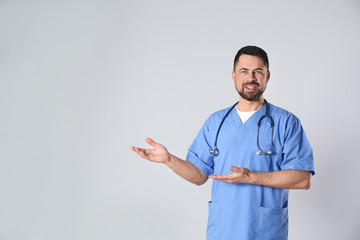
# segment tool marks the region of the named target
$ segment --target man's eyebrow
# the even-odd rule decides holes
[[[249,71],[249,69],[244,67],[242,68],[240,68],[239,71],[244,70],[245,70]],[[263,68],[259,68],[261,67],[257,68],[252,70],[255,71],[259,70],[263,71]]]

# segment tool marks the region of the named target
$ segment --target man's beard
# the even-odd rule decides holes
[[[241,90],[237,90],[240,96],[244,99],[248,101],[256,101],[260,99],[260,98],[263,94],[265,90],[265,89],[260,91],[258,87],[258,90],[256,93],[245,93],[244,89],[246,84],[244,85],[243,85]],[[259,87],[259,85],[257,83],[256,85]]]

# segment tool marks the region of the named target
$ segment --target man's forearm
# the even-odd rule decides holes
[[[292,170],[282,170],[284,171],[266,172],[257,172],[259,173],[254,172],[250,173],[249,183],[251,184],[267,186],[276,188],[289,189],[309,189],[310,187],[311,172],[306,171]]]
[[[191,163],[187,161],[181,159],[171,154],[169,160],[165,164],[170,168],[177,174],[186,180],[197,185],[201,185],[205,183],[207,181],[208,177],[197,168]]]

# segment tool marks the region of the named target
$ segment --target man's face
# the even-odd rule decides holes
[[[239,93],[240,97],[248,101],[256,101],[260,99],[262,95],[266,88],[267,83],[270,77],[270,73],[264,63],[262,59],[259,57],[248,55],[241,55],[236,66],[234,71],[233,69],[232,75],[235,85],[236,89]]]

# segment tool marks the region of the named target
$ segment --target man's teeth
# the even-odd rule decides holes
[[[247,87],[248,89],[252,89],[256,87],[252,85],[248,85]]]

